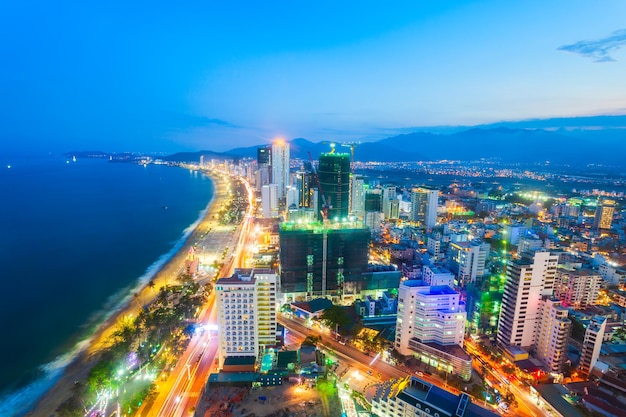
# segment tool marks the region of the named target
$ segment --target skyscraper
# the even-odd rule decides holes
[[[344,281],[359,281],[367,270],[369,254],[370,230],[359,224],[337,222],[326,225],[320,222],[298,224],[290,222],[281,223],[279,233],[280,238],[281,290],[285,302],[297,300],[306,300],[319,297],[331,296],[341,300]]]
[[[332,221],[345,219],[349,215],[350,183],[350,155],[346,153],[331,153],[322,153],[319,158],[318,173],[319,180],[326,202],[329,207],[328,214],[328,219]]]
[[[525,254],[521,259],[508,262],[506,270],[507,276],[506,278],[497,334],[497,342],[503,346],[509,346],[532,347],[537,341],[536,329],[541,320],[540,309],[540,303],[543,296],[552,296],[556,277],[559,256],[546,251],[538,251],[533,254]]]
[[[271,146],[265,146],[257,148],[257,168],[255,181],[257,190],[261,190],[264,185],[270,184],[271,180]]]
[[[290,151],[289,144],[283,140],[277,140],[272,144],[271,153],[271,183],[276,184],[278,188],[278,198],[283,199],[286,194],[286,188],[289,184],[290,164]]]
[[[296,179],[298,194],[298,206],[302,208],[303,207],[311,207],[312,193],[312,189],[311,185],[312,179],[312,173],[304,169],[296,172]]]
[[[350,195],[350,213],[356,216],[360,219],[363,219],[365,216],[365,189],[364,178],[362,175],[354,174],[351,176]]]
[[[439,191],[437,190],[420,187],[421,188],[413,188],[411,195],[411,219],[412,221],[421,223],[430,229],[436,225],[438,198]]]
[[[396,187],[389,185],[384,187],[383,192],[383,213],[386,221],[388,219],[395,218],[391,215],[392,213],[392,204],[394,201],[397,202]]]

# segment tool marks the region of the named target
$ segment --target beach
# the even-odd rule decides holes
[[[138,314],[140,308],[134,300],[134,294],[128,294],[124,306],[113,313],[97,330],[87,345],[65,369],[62,375],[58,380],[38,401],[32,411],[28,412],[26,416],[34,416],[49,417],[57,415],[56,410],[70,396],[76,381],[85,381],[92,367],[98,362],[99,354],[114,331],[119,321],[125,317]],[[214,194],[208,206],[204,216],[182,246],[172,258],[157,272],[152,280],[154,286],[146,284],[136,292],[143,305],[147,305],[155,299],[161,287],[174,282],[183,264],[190,248],[206,234],[205,239],[211,235],[210,230],[217,224],[218,212],[224,201],[228,198],[227,187],[227,180],[223,180],[220,175],[210,175],[215,186]]]

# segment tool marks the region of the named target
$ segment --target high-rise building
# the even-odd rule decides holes
[[[354,215],[360,219],[364,219],[365,215],[365,188],[364,177],[361,175],[353,174],[350,179],[351,180],[350,191],[350,213]]]
[[[537,251],[533,254],[525,254],[522,258],[509,262],[506,267],[506,278],[497,334],[497,342],[503,346],[512,346],[531,347],[536,343],[537,337],[536,328],[540,321],[540,303],[543,296],[552,296],[554,289],[559,256],[546,251]]]
[[[544,362],[550,372],[556,373],[560,373],[567,358],[567,342],[570,332],[571,322],[568,318],[568,310],[560,304],[560,300],[546,297],[540,302],[540,318],[536,345],[535,350],[537,357]]]
[[[263,213],[263,218],[278,217],[279,213],[278,188],[276,184],[270,184],[262,186],[261,191],[261,205]]]
[[[372,415],[380,417],[496,417],[498,414],[473,403],[469,395],[465,393],[455,394],[412,375],[409,380],[397,381],[383,385],[376,393],[372,401]]]
[[[276,345],[276,308],[278,296],[278,281],[276,273],[270,269],[260,270],[241,269],[236,271],[231,277],[218,279],[215,285],[218,315],[219,337],[219,359],[221,367],[227,357],[249,357],[258,358],[265,348]]]
[[[590,269],[575,269],[562,266],[558,268],[557,279],[555,285],[555,295],[565,306],[579,309],[583,309],[596,303],[601,285],[602,279],[601,275]]]
[[[320,222],[306,223],[281,222],[279,233],[280,238],[281,292],[285,302],[300,301],[329,296],[341,301],[344,282],[360,280],[363,273],[367,271],[369,254],[370,230],[359,223],[340,222],[326,223]]]
[[[429,286],[422,280],[407,280],[400,284],[398,295],[398,308],[396,330],[395,348],[402,355],[413,355],[445,372],[458,374],[461,378],[468,380],[471,376],[471,357],[461,349],[464,337],[466,314],[465,305],[456,291],[447,285]]]
[[[606,327],[606,318],[602,316],[594,316],[593,318],[586,328],[582,351],[579,366],[579,370],[583,376],[587,376],[591,373],[599,357],[600,351],[602,344]]]
[[[262,165],[270,165],[271,163],[271,151],[272,147],[270,146],[264,146],[257,148],[257,163],[259,167]]]
[[[286,188],[289,184],[290,174],[290,150],[289,143],[283,140],[277,140],[272,144],[271,151],[271,183],[276,184],[278,191],[278,198],[283,199],[286,194]]]
[[[257,148],[257,166],[255,182],[257,190],[261,190],[264,185],[270,184],[271,180],[271,146],[265,146]]]
[[[304,207],[311,208],[312,192],[312,185],[313,177],[311,172],[306,170],[301,170],[296,173],[296,181],[298,193],[298,206],[302,208]]]
[[[609,229],[611,228],[616,202],[613,200],[608,199],[599,200],[595,215],[593,227],[597,230],[602,229]]]
[[[329,207],[328,212],[328,219],[332,221],[346,219],[349,213],[350,193],[350,155],[346,153],[324,153],[319,156],[318,175],[319,180],[326,203]]]
[[[393,202],[397,203],[397,199],[396,188],[395,186],[388,185],[383,188],[382,199],[383,197],[383,213],[386,220],[389,219],[397,218],[397,213],[395,218],[392,215],[392,208]]]
[[[412,190],[411,197],[411,220],[422,224],[429,228],[433,227],[436,225],[439,191],[437,190],[419,187]]]
[[[474,242],[464,241],[466,242],[451,242],[449,248],[450,266],[453,273],[455,273],[458,279],[459,285],[464,286],[469,283],[474,283],[477,278],[481,278],[485,273],[485,265],[490,249],[490,243]]]

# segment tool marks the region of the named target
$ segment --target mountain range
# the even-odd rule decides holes
[[[403,134],[372,142],[360,142],[354,149],[355,161],[401,162],[413,161],[458,160],[467,161],[485,159],[496,159],[509,163],[532,163],[549,161],[556,164],[580,165],[595,164],[622,165],[626,154],[626,129],[617,128],[609,129],[548,130],[540,129],[526,129],[503,127],[473,128],[449,134],[421,132]],[[224,153],[219,153],[210,151],[190,152],[171,155],[167,160],[198,160],[201,155],[205,155],[205,159],[225,157],[231,158],[256,157],[258,147],[263,145],[236,148]],[[292,158],[309,159],[309,153],[316,161],[320,153],[330,151],[330,141],[324,141],[315,143],[303,138],[290,140],[290,153]],[[336,152],[350,153],[350,145],[337,143]]]

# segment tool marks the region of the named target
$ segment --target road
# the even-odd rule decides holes
[[[157,386],[158,394],[153,402],[142,406],[136,416],[177,417],[187,415],[191,409],[195,408],[203,393],[208,376],[215,367],[215,359],[218,349],[218,336],[216,331],[206,329],[193,336],[187,348],[178,361],[174,369],[166,379]],[[195,246],[201,249],[202,262],[206,264],[218,260],[223,260],[223,266],[218,273],[220,277],[231,276],[236,268],[245,267],[246,251],[253,236],[251,232],[254,219],[254,194],[249,184],[241,178],[235,178],[246,186],[248,197],[248,210],[241,224],[237,225],[221,225],[216,221],[205,235]],[[198,320],[198,325],[217,325],[217,317],[215,295],[214,291],[201,311]],[[228,198],[229,187],[220,182],[216,187],[216,200],[218,204]]]
[[[520,382],[516,380],[510,381],[506,378],[501,370],[501,365],[493,361],[488,357],[482,355],[476,346],[471,341],[465,340],[465,348],[468,353],[474,357],[473,366],[476,372],[480,374],[480,368],[484,368],[491,380],[498,383],[497,387],[500,392],[506,392],[507,388],[515,397],[519,406],[515,411],[515,415],[537,417],[545,414],[530,397],[527,387],[518,385]]]

